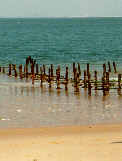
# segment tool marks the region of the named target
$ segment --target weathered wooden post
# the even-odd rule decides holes
[[[106,72],[106,64],[103,64],[103,76],[105,76]]]
[[[75,62],[73,62],[73,72],[74,74],[75,66]]]
[[[40,84],[41,88],[43,84],[43,71],[41,66],[40,68]]]
[[[1,65],[0,67],[0,73],[1,71]]]
[[[53,75],[54,77],[53,72],[53,64],[51,64],[51,78],[53,81]]]
[[[79,76],[81,76],[81,72],[80,65],[78,62],[78,68]]]
[[[111,66],[109,61],[108,64],[108,72],[111,72]]]
[[[91,75],[92,74],[88,73],[88,95],[91,96],[91,88],[92,88],[90,80],[91,79]]]
[[[105,76],[103,74],[102,81],[102,86],[103,92],[103,96],[106,96],[105,83]]]
[[[22,65],[23,64],[19,65],[19,74],[21,80],[22,78]]]
[[[106,72],[106,91],[109,91],[109,84],[110,86],[109,81],[109,72]]]
[[[72,69],[75,71],[73,71],[74,75],[74,82],[76,82],[76,80],[77,68]]]
[[[86,75],[86,70],[84,70],[84,88],[87,88],[87,84]]]
[[[9,64],[9,76],[13,75],[12,74],[11,70],[12,68],[11,64]]]
[[[35,76],[34,71],[34,64],[31,65],[32,77],[32,85],[34,85],[34,80]]]
[[[36,75],[38,75],[39,74],[38,65],[37,63],[36,65]]]
[[[68,82],[68,67],[66,67],[66,71],[65,78],[65,90],[68,90],[67,86]]]
[[[43,74],[46,75],[46,69],[44,63],[43,66]]]
[[[60,73],[59,69],[60,68],[56,69],[56,79],[57,85],[57,89],[60,89]]]
[[[27,79],[28,77],[28,64],[26,64],[25,67],[25,75]]]
[[[95,90],[97,90],[97,71],[94,71],[95,85],[94,83],[95,87]]]
[[[87,77],[89,74],[89,63],[87,63]]]
[[[48,78],[49,88],[51,88],[51,69],[49,68],[48,74]]]
[[[14,69],[15,77],[17,77],[17,74],[16,65],[14,65]]]
[[[117,73],[116,66],[115,62],[113,62],[114,72]]]
[[[121,89],[121,74],[118,74],[118,88]]]

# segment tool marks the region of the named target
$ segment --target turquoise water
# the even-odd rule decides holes
[[[98,65],[104,63],[108,61],[116,61],[119,66],[121,66],[122,58],[122,18],[39,18],[35,19],[29,18],[30,19],[21,18],[7,19],[1,18],[0,21],[0,65],[7,65],[10,63],[20,64],[25,62],[25,58],[29,55],[36,59],[39,64],[50,64],[52,63],[56,65],[60,63],[63,67],[65,63],[66,64],[72,64],[72,62],[78,62],[83,65],[88,62],[91,64]]]

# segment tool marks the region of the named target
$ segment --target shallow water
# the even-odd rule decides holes
[[[78,93],[73,91],[75,87],[69,86],[67,93],[63,88],[58,90],[53,86],[49,91],[48,84],[45,83],[41,89],[39,82],[37,81],[33,87],[31,81],[25,82],[18,79],[9,78],[4,75],[0,75],[1,79],[5,81],[0,82],[0,128],[13,127],[35,127],[46,126],[69,125],[89,125],[103,123],[118,123],[122,122],[122,96],[118,95],[116,90],[111,90],[109,95],[102,97],[102,91],[97,91],[97,93],[93,90],[91,96],[88,96],[88,91],[80,88]]]

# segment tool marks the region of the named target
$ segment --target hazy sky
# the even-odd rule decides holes
[[[0,17],[63,17],[82,16],[122,16],[122,0],[0,0]]]

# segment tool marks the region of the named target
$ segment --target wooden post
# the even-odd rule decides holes
[[[11,76],[12,75],[11,71],[12,67],[11,69],[11,64],[9,64],[9,76]]]
[[[86,75],[86,70],[84,70],[84,88],[87,88],[87,84]]]
[[[73,62],[73,74],[75,70],[75,62]]]
[[[89,63],[87,63],[87,77],[89,74]]]
[[[61,68],[60,70],[60,65],[58,65],[58,70],[59,78],[60,80],[60,74]]]
[[[108,72],[111,72],[111,66],[109,61],[108,64]]]
[[[81,72],[80,65],[78,62],[78,68],[79,76],[81,76]]]
[[[74,75],[74,82],[76,82],[76,77],[77,69],[76,68],[72,69],[75,71],[73,71]]]
[[[21,80],[22,78],[22,65],[23,64],[19,65],[19,74]]]
[[[103,64],[103,74],[105,77],[106,71],[106,64]]]
[[[35,76],[34,71],[34,64],[31,65],[32,75],[32,85],[34,85],[34,80]]]
[[[53,64],[51,64],[51,78],[53,81]]]
[[[43,74],[46,75],[46,71],[44,63],[43,66]]]
[[[66,81],[65,84],[65,90],[69,89],[67,88],[68,80],[68,67],[66,67],[66,68],[65,81]]]
[[[116,66],[115,62],[113,62],[114,72],[117,73]]]
[[[94,83],[95,87],[95,90],[97,90],[97,71],[94,71],[95,85]]]
[[[40,80],[41,82],[40,83],[41,88],[43,84],[43,71],[41,66],[40,69]]]
[[[80,83],[79,77],[79,73],[76,73],[76,92],[79,92],[79,81]]]
[[[102,86],[103,92],[103,96],[106,96],[105,83],[105,77],[103,75],[102,80]]]
[[[110,86],[109,81],[109,72],[106,72],[106,90],[109,91],[109,84]]]
[[[51,88],[51,69],[49,68],[48,74],[48,78],[49,88]]]
[[[121,74],[118,74],[118,88],[121,89]]]
[[[0,73],[1,71],[1,65],[0,67]]]
[[[59,68],[57,69],[56,70],[56,77],[57,85],[57,89],[60,89],[60,72]]]
[[[15,68],[15,75],[16,79],[17,77],[18,73],[17,75],[17,70]]]
[[[17,77],[17,75],[16,64],[14,67],[15,77]]]
[[[25,75],[27,79],[28,77],[28,64],[26,64],[25,67]]]
[[[91,75],[92,74],[88,73],[88,95],[91,96],[91,85],[90,78],[91,80]]]
[[[39,72],[38,68],[38,64],[36,64],[36,74],[37,76]]]

